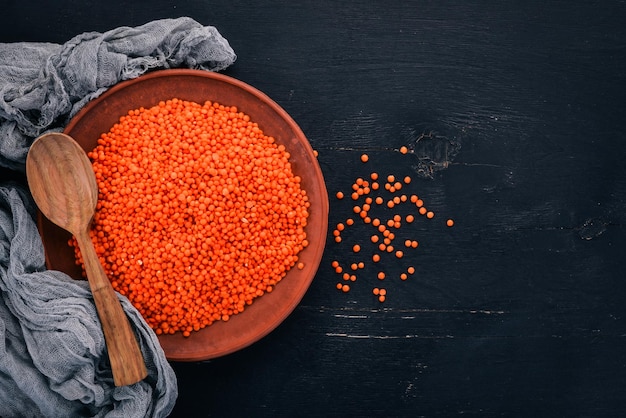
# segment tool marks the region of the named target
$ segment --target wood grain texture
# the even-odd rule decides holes
[[[251,347],[218,360],[197,364],[173,364],[179,378],[179,400],[174,416],[349,416],[390,417],[441,416],[617,416],[626,408],[626,286],[624,279],[626,176],[625,114],[626,50],[626,5],[621,1],[581,2],[410,1],[406,2],[265,2],[261,5],[226,2],[189,1],[182,3],[154,0],[150,7],[126,1],[99,2],[11,3],[12,25],[0,25],[0,40],[67,40],[76,32],[137,24],[159,17],[187,15],[218,28],[238,53],[238,62],[225,72],[266,92],[293,116],[317,151],[330,193],[348,187],[355,177],[369,171],[357,159],[365,150],[378,171],[414,174],[414,185],[437,213],[436,220],[454,217],[456,225],[450,230],[435,222],[419,224],[413,232],[420,236],[420,250],[411,261],[419,271],[411,281],[389,283],[388,301],[381,305],[371,295],[373,280],[359,279],[349,294],[337,293],[330,261],[352,257],[348,247],[329,245],[315,281],[299,307],[277,330]],[[459,147],[429,179],[417,175],[429,155],[398,155],[400,145],[414,146],[421,134],[432,134]],[[331,198],[330,225],[345,218],[345,207]],[[388,274],[399,274],[401,266],[389,265]]]
[[[96,208],[98,193],[96,179],[90,162],[82,148],[69,136],[57,133],[50,133],[37,138],[29,150],[26,162],[26,171],[28,184],[33,197],[41,212],[51,221],[75,235],[83,259],[85,270],[101,324],[105,339],[115,386],[125,386],[139,382],[147,376],[147,370],[136,337],[108,278],[99,260],[89,233],[90,225]]]

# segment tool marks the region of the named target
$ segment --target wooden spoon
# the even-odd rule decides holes
[[[96,179],[90,162],[84,150],[70,136],[59,133],[49,133],[36,139],[29,150],[26,161],[27,180],[34,199],[42,213],[52,222],[74,235],[78,243],[83,259],[88,279],[102,327],[111,365],[114,382],[116,386],[130,385],[144,379],[147,375],[147,370],[137,341],[115,292],[100,263],[89,235],[90,225],[95,212],[98,194]]]

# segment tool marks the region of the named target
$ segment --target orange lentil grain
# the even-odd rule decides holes
[[[427,209],[426,208],[422,206],[422,207],[419,208],[419,212],[421,215],[425,215],[427,213]]]
[[[430,211],[429,210],[426,214],[427,218],[431,219],[435,216],[434,212]]]
[[[369,160],[369,156],[366,154],[362,154],[360,158],[363,163],[367,162]]]
[[[184,336],[220,320],[227,321],[259,297],[274,290],[275,285],[294,267],[304,267],[298,260],[298,253],[308,245],[305,231],[310,203],[299,177],[292,172],[288,150],[274,138],[267,135],[249,117],[234,107],[212,102],[200,104],[173,98],[151,107],[129,110],[110,130],[99,137],[97,146],[89,154],[99,188],[98,202],[90,234],[99,259],[115,290],[127,297],[155,332],[169,334],[180,331]],[[81,254],[72,240],[77,264],[82,264]],[[334,270],[341,273],[341,266],[337,265]]]
[[[350,286],[347,284],[343,284],[341,290],[345,293],[349,292],[350,290]]]
[[[407,280],[408,277],[406,273],[401,273],[400,275],[400,279],[403,280]]]
[[[401,146],[399,150],[401,154],[407,154],[408,150],[409,149],[405,146]]]
[[[374,254],[372,257],[372,261],[375,262],[379,262],[380,260],[380,255],[378,254]]]
[[[446,221],[446,225],[449,227],[452,227],[454,225],[454,221],[453,219],[449,219]]]
[[[385,274],[384,272],[380,272],[377,274],[377,278],[380,280],[383,280],[385,278]]]
[[[360,252],[361,248],[359,244],[355,244],[354,246],[353,244],[352,250],[353,248],[353,252],[357,253]]]
[[[386,299],[387,298],[383,295],[379,295],[378,298],[379,302],[383,303]]]
[[[407,268],[407,272],[410,274],[414,274],[415,270],[415,268],[411,266]]]
[[[343,199],[344,197],[344,193],[340,191],[339,190],[336,194],[336,198],[339,199]]]

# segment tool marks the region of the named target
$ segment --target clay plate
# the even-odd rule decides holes
[[[310,245],[300,253],[299,257],[305,266],[302,270],[292,268],[273,291],[258,298],[240,314],[232,316],[228,322],[219,321],[185,338],[179,333],[158,337],[168,359],[175,361],[195,361],[211,359],[237,351],[257,341],[272,331],[295,309],[307,290],[315,275],[323,254],[328,224],[328,197],[322,173],[312,149],[302,131],[285,110],[263,93],[247,84],[225,75],[197,70],[178,69],[157,71],[116,85],[88,104],[70,121],[64,132],[70,135],[87,151],[92,150],[101,134],[108,131],[119,119],[131,109],[154,106],[161,100],[176,98],[202,103],[208,100],[215,101],[225,105],[233,105],[251,117],[267,135],[271,135],[288,149],[294,173],[302,178],[302,186],[306,190],[311,203],[306,230]],[[80,269],[75,265],[73,251],[67,244],[69,235],[39,214],[38,222],[44,245],[48,269],[61,270],[75,278],[81,278]]]

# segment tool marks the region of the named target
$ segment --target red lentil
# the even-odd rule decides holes
[[[98,204],[91,231],[97,254],[115,290],[127,296],[157,334],[181,331],[186,336],[219,320],[225,321],[274,287],[298,261],[298,253],[308,245],[304,229],[307,222],[309,202],[299,177],[292,173],[289,153],[271,137],[264,134],[250,118],[234,107],[208,102],[201,104],[172,99],[153,107],[132,110],[98,139],[98,146],[90,154],[99,189]],[[78,248],[74,244],[78,264],[81,260]],[[334,271],[342,272],[339,264]]]
[[[397,193],[405,186],[409,187],[413,180],[409,175],[397,178],[393,173],[380,178],[384,187],[391,195],[385,197],[376,195],[370,196],[370,192],[379,189],[379,174],[373,171],[369,176],[371,184],[363,178],[357,178],[352,185],[354,191],[353,198],[358,201],[362,195],[365,203],[353,205],[353,212],[358,213],[364,224],[371,224],[378,232],[369,236],[375,252],[370,256],[373,263],[379,263],[386,252],[395,256],[396,259],[403,259],[406,253],[400,249],[395,249],[392,243],[395,238],[393,231],[398,230],[404,223],[409,224],[416,220],[415,212],[419,213],[429,219],[434,217],[435,213],[424,206],[424,202],[417,194]],[[412,213],[404,214],[396,213],[390,216],[388,210],[409,201],[416,210]],[[407,251],[417,248],[419,244],[417,240],[407,238],[402,240]],[[376,295],[380,302],[385,302],[387,290],[380,288],[373,288],[372,292]],[[402,281],[408,280],[409,275],[415,274],[415,269],[412,265],[398,275]],[[388,216],[384,222],[377,217],[372,216],[372,211],[386,211]],[[351,263],[351,269],[356,270],[366,268],[365,262]],[[381,281],[386,278],[385,271],[380,271],[375,275]],[[352,248],[355,253],[365,250],[359,244],[355,244]],[[356,281],[356,275],[346,273],[343,278]],[[452,219],[446,219],[446,225],[450,227],[455,224]],[[408,147],[401,147],[400,151],[403,155],[409,152]],[[346,221],[345,225],[354,225],[350,218],[350,222]],[[344,229],[338,225],[336,231],[340,232]],[[375,208],[371,208],[373,204],[377,204]],[[379,208],[384,203],[386,207]]]

